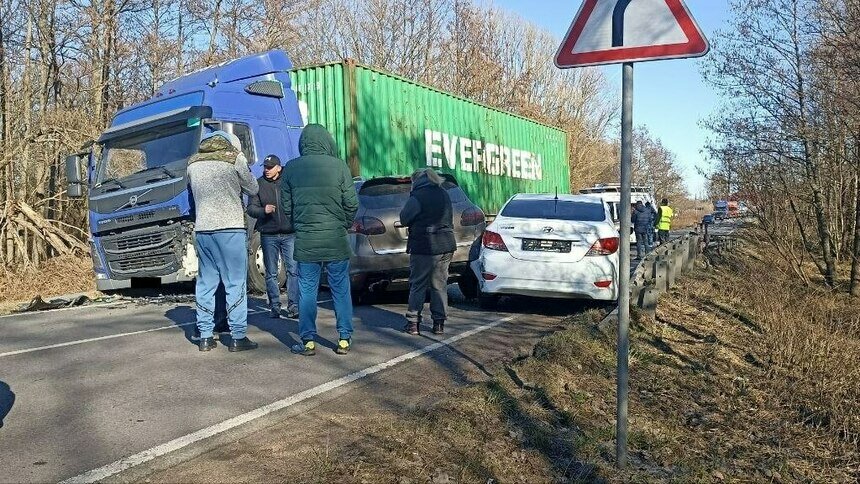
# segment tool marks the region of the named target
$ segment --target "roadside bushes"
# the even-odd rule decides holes
[[[860,305],[856,299],[815,284],[807,285],[797,278],[769,245],[748,245],[750,252],[730,254],[727,261],[715,261],[714,267],[719,283],[717,287],[699,287],[699,298],[706,300],[728,300],[737,318],[755,323],[760,334],[756,339],[756,357],[764,366],[773,395],[793,412],[799,422],[827,430],[840,439],[855,446],[860,445],[860,336]],[[807,268],[814,274],[815,268]]]

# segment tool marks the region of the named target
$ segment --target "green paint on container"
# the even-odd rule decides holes
[[[347,161],[355,175],[368,179],[379,176],[408,175],[417,169],[431,166],[442,172],[453,174],[471,199],[488,213],[495,213],[510,196],[519,193],[570,193],[567,138],[562,130],[374,69],[347,61],[297,69],[291,72],[292,85],[300,102],[306,106],[307,122],[325,125],[334,135],[341,157]]]

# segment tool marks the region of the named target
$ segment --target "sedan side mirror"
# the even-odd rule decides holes
[[[83,195],[83,184],[81,173],[81,154],[76,154],[65,157],[67,187],[67,195],[71,198],[81,198]]]

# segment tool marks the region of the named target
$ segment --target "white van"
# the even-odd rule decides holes
[[[620,229],[620,222],[619,218],[620,210],[620,206],[621,184],[597,184],[592,187],[580,189],[579,192],[581,194],[594,196],[602,199],[609,207],[616,229]],[[637,201],[650,202],[655,211],[659,208],[654,195],[654,191],[652,187],[644,185],[632,185],[631,190],[631,204],[635,204]],[[635,234],[631,225],[631,244],[636,242]]]

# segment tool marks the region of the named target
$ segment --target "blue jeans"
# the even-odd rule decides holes
[[[349,260],[328,262],[298,262],[300,298],[299,296],[299,330],[301,341],[307,341],[314,340],[317,334],[316,324],[317,312],[317,298],[321,271],[324,265],[327,273],[328,283],[333,299],[333,303],[336,315],[336,327],[340,339],[350,339],[353,329],[352,323],[353,309],[350,291],[349,266]]]
[[[248,255],[247,250],[247,236],[244,229],[195,233],[199,270],[196,283],[196,292],[197,324],[202,338],[212,337],[214,328],[214,317],[216,309],[215,296],[219,283],[223,283],[226,294],[226,311],[232,337],[236,339],[245,338],[247,330],[247,291],[246,287]]]
[[[655,238],[655,231],[654,229],[650,229],[647,233],[647,242],[649,249],[654,246]]]
[[[289,308],[297,305],[299,301],[297,264],[293,258],[295,234],[261,234],[261,244],[266,275],[266,287],[270,308],[279,310],[281,306],[280,299],[280,290],[278,281],[279,259],[283,261],[287,272],[287,307]]]
[[[650,249],[650,246],[648,242],[648,232],[636,232],[636,238],[637,258],[642,259],[647,253]]]

